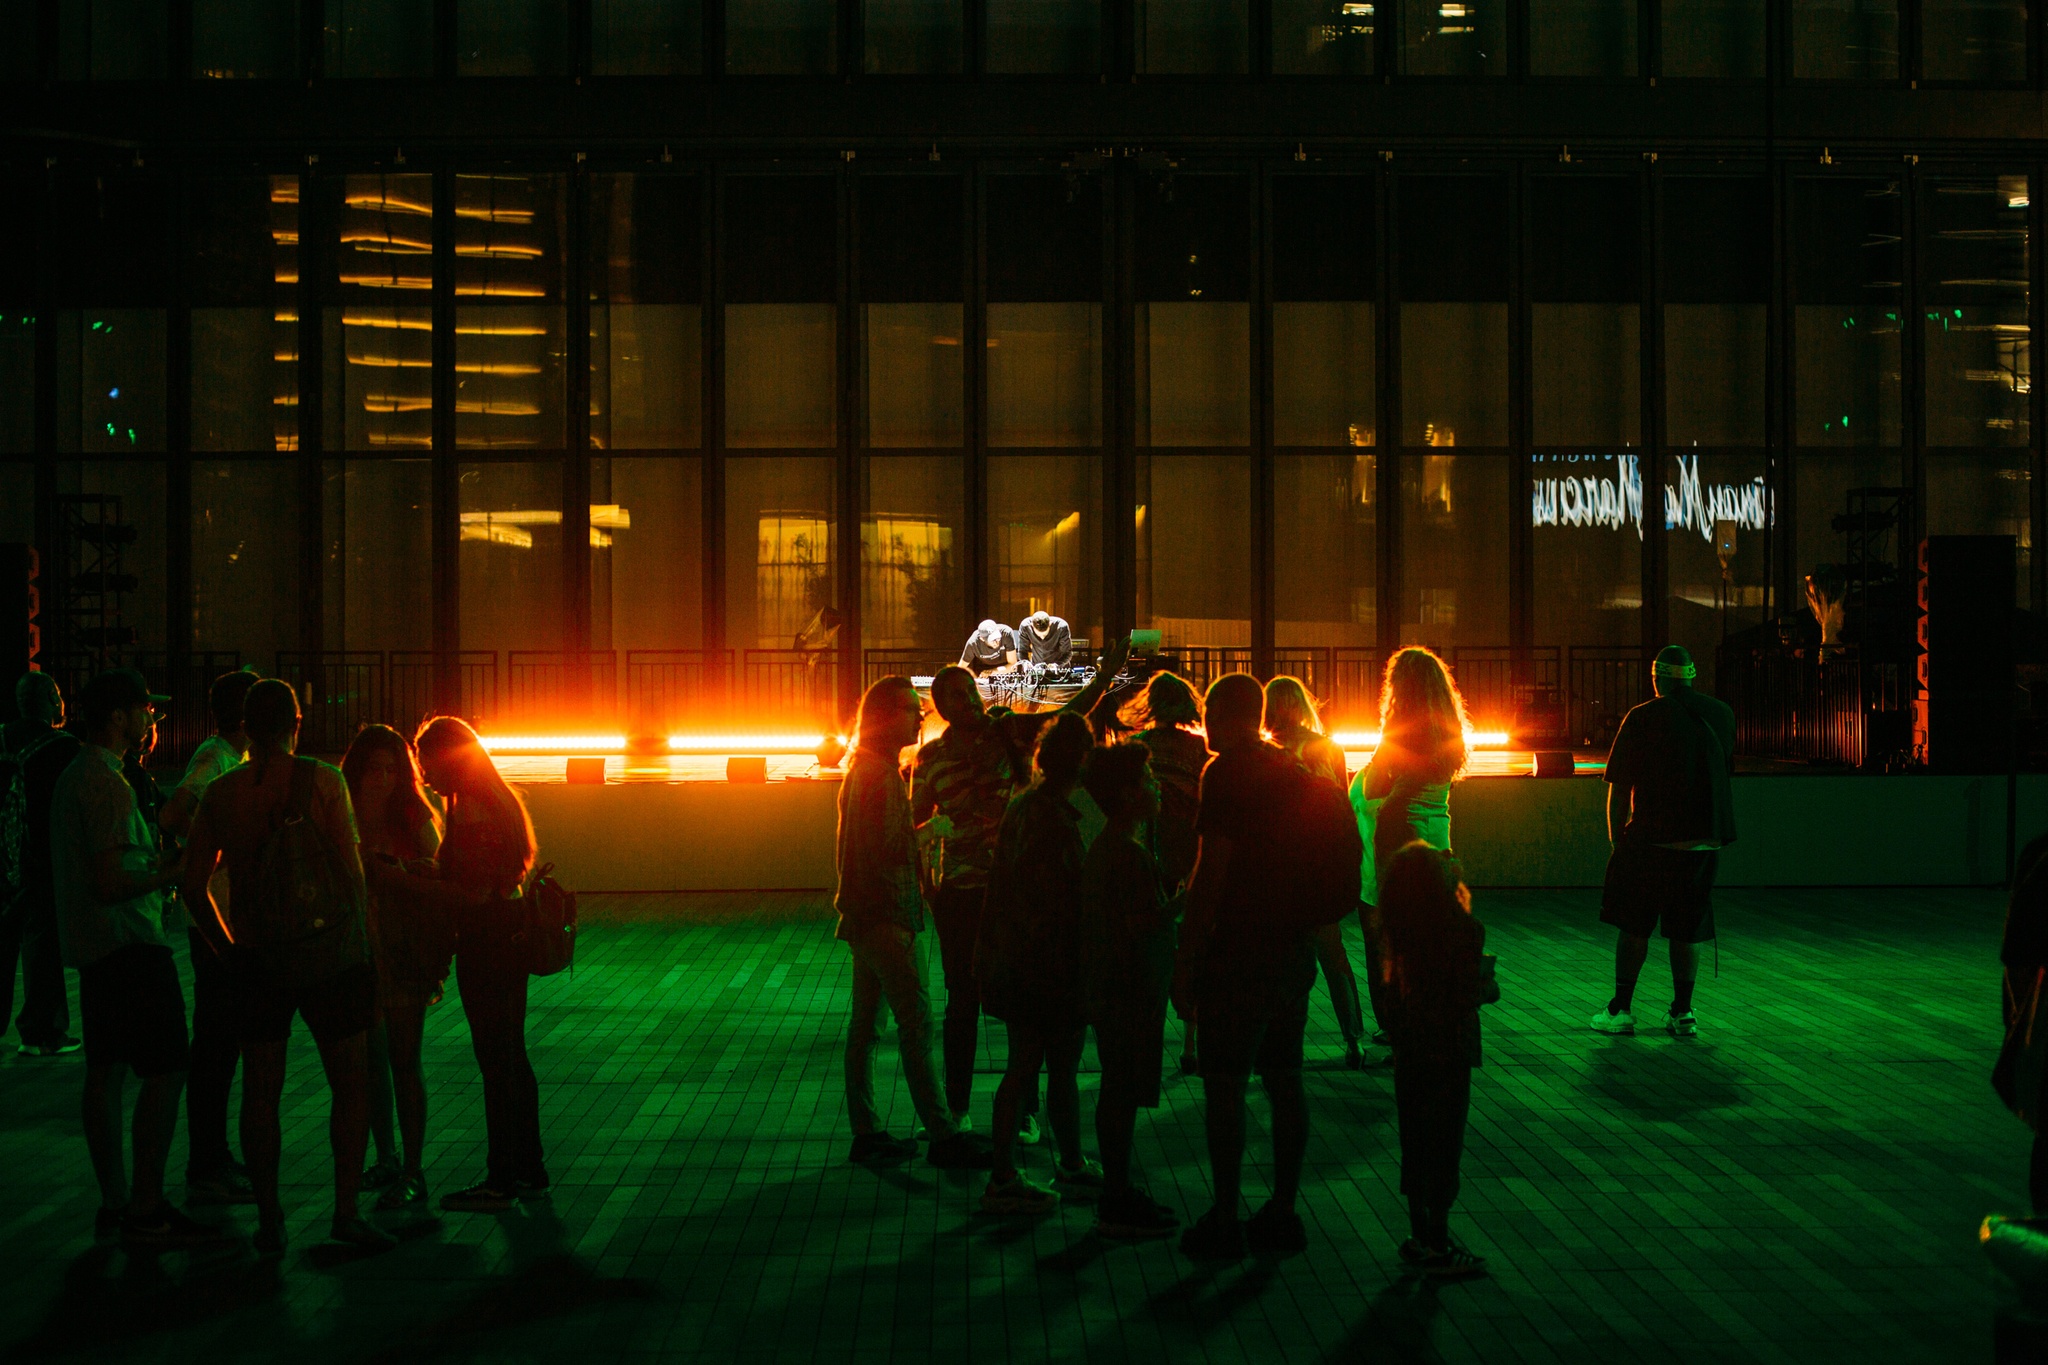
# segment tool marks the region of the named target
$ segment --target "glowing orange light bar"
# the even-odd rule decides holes
[[[673,734],[667,737],[667,746],[671,752],[683,754],[763,754],[772,753],[807,754],[819,748],[825,737],[816,733],[771,735],[761,734],[721,734],[701,735]]]
[[[1329,737],[1342,748],[1348,751],[1360,751],[1376,749],[1380,743],[1381,733],[1377,730],[1367,731],[1347,731],[1333,732]],[[1509,743],[1509,733],[1502,731],[1486,731],[1466,730],[1465,735],[1468,748],[1505,748]]]
[[[482,736],[479,741],[486,752],[515,753],[552,753],[556,752],[586,754],[623,753],[627,747],[624,735],[606,735],[504,735]]]

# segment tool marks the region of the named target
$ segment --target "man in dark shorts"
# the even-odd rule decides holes
[[[81,696],[84,743],[55,786],[50,805],[51,870],[60,939],[66,964],[77,969],[86,1066],[82,1112],[87,1146],[103,1200],[94,1231],[142,1246],[188,1245],[216,1239],[220,1234],[174,1207],[163,1195],[163,1178],[189,1057],[184,998],[164,926],[165,890],[178,880],[178,868],[159,857],[154,830],[141,814],[121,760],[154,723],[156,697],[138,672],[115,669],[92,680]],[[123,1153],[123,1088],[130,1070],[142,1082],[133,1121],[135,1151],[131,1183]]]
[[[295,1014],[303,1017],[317,1045],[332,1095],[330,1138],[334,1156],[336,1203],[330,1238],[369,1252],[390,1249],[396,1240],[359,1216],[357,1202],[368,1138],[366,1034],[375,1016],[375,979],[364,938],[361,959],[309,984],[293,984],[282,963],[250,950],[249,941],[264,940],[260,916],[277,913],[265,900],[259,872],[275,830],[297,806],[322,834],[351,887],[358,916],[367,899],[348,788],[338,768],[294,755],[301,717],[291,686],[273,679],[253,684],[244,701],[244,729],[250,745],[249,761],[212,781],[201,798],[190,829],[183,890],[197,927],[237,972],[238,1032],[243,1054],[243,1094],[240,1133],[258,1207],[257,1251],[266,1255],[282,1254],[286,1243],[279,1189],[281,1133],[278,1111],[286,1069],[286,1047]],[[225,864],[232,908],[225,919],[210,892],[210,879]]]
[[[1205,711],[1208,745],[1216,755],[1204,770],[1197,827],[1200,847],[1189,894],[1187,949],[1194,965],[1193,996],[1216,1205],[1183,1234],[1181,1249],[1193,1257],[1228,1259],[1250,1251],[1278,1254],[1301,1250],[1307,1241],[1295,1204],[1308,1137],[1308,1114],[1301,1073],[1308,1002],[1317,969],[1312,936],[1284,924],[1273,888],[1283,882],[1284,823],[1294,759],[1262,737],[1264,690],[1251,674],[1235,673],[1220,678],[1208,691]],[[1271,1102],[1275,1168],[1272,1199],[1245,1224],[1239,1221],[1247,1081],[1256,1069]]]
[[[1715,938],[1711,896],[1720,849],[1736,839],[1732,794],[1734,718],[1729,706],[1694,690],[1695,665],[1684,647],[1669,644],[1656,656],[1653,699],[1630,710],[1617,733],[1607,765],[1607,821],[1612,850],[1602,898],[1602,921],[1618,928],[1615,995],[1590,1025],[1602,1034],[1633,1034],[1632,997],[1655,928],[1668,940],[1674,995],[1663,1024],[1673,1036],[1690,1037],[1698,1032],[1692,1009],[1699,943]]]

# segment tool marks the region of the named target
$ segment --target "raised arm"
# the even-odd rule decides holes
[[[1071,701],[1059,709],[1063,712],[1073,712],[1088,718],[1098,701],[1104,696],[1130,656],[1130,644],[1127,637],[1113,642],[1105,652],[1094,677]]]

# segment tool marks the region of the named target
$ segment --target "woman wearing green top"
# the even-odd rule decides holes
[[[1440,657],[1425,647],[1406,647],[1393,654],[1386,667],[1380,693],[1380,739],[1372,759],[1350,784],[1349,793],[1364,847],[1361,874],[1361,915],[1368,953],[1368,991],[1377,1021],[1387,1019],[1381,999],[1385,980],[1378,915],[1377,869],[1408,843],[1418,840],[1445,852],[1451,847],[1448,799],[1451,784],[1462,776],[1468,760],[1465,704]]]

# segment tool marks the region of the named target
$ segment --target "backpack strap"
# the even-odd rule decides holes
[[[284,821],[309,819],[315,791],[314,781],[318,766],[315,760],[303,757],[294,757],[289,790],[282,817]]]

